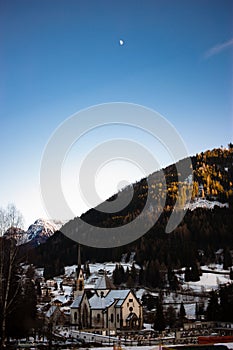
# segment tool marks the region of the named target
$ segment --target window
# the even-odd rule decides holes
[[[77,312],[74,312],[74,320],[76,324],[77,318]]]
[[[111,317],[111,323],[115,322],[114,321],[114,316],[112,312]]]
[[[119,314],[117,314],[117,322],[119,322]]]
[[[101,322],[100,321],[100,314],[98,312],[97,317],[97,323]]]
[[[133,299],[129,299],[129,302],[133,302]]]

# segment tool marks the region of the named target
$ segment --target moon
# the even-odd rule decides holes
[[[119,42],[120,46],[123,46],[124,44],[124,40],[120,39]]]

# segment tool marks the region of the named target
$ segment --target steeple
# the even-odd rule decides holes
[[[80,266],[81,268],[81,255],[80,248],[80,244],[78,244],[78,268]]]
[[[81,259],[80,244],[78,244],[78,263],[76,270],[76,289],[74,293],[75,297],[82,295],[83,295],[84,291],[84,278],[83,271],[81,265]]]

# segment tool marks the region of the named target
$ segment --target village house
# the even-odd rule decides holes
[[[63,314],[60,310],[58,306],[52,305],[48,310],[45,315],[45,323],[48,324],[58,325],[59,324],[64,324],[64,319],[65,319]]]

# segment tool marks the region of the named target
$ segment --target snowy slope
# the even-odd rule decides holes
[[[198,198],[193,202],[187,203],[184,208],[184,209],[188,209],[192,211],[198,208],[213,209],[214,209],[215,206],[217,206],[221,208],[225,207],[228,208],[229,206],[228,202],[223,204],[217,201],[210,201],[206,199],[202,198]]]

